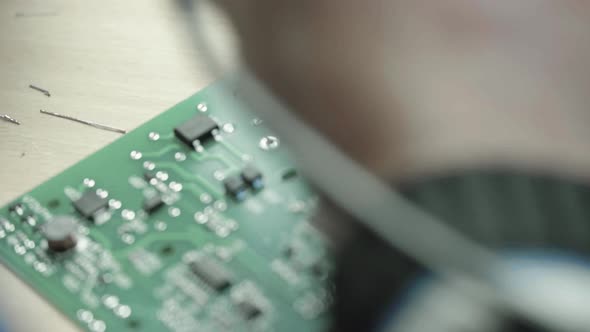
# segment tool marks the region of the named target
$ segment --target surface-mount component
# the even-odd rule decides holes
[[[247,186],[240,176],[228,176],[223,182],[227,195],[228,195],[237,201],[242,201],[246,198],[247,192]]]
[[[264,186],[263,177],[261,172],[255,167],[251,165],[248,165],[242,170],[241,175],[242,179],[253,189],[255,190],[259,190],[263,188]]]
[[[26,223],[32,227],[36,226],[37,222],[36,219],[33,214],[29,213],[27,214],[22,216],[21,219],[22,222]]]
[[[100,210],[108,206],[108,199],[99,196],[95,190],[88,190],[83,193],[79,199],[73,202],[73,205],[76,210],[83,218],[88,219],[93,219],[95,214]]]
[[[188,265],[193,274],[199,278],[211,288],[217,291],[223,291],[232,285],[232,275],[226,268],[207,256],[199,256],[190,262]]]
[[[176,137],[192,148],[197,140],[201,145],[213,137],[213,131],[219,128],[217,123],[208,116],[202,114],[198,114],[184,123],[174,129]]]
[[[149,183],[151,180],[156,178],[156,173],[152,172],[145,172],[144,175],[144,179]]]
[[[238,302],[236,305],[239,311],[243,317],[247,320],[251,320],[255,319],[260,316],[263,312],[259,305],[253,301],[249,299],[245,299]]]
[[[47,243],[49,251],[59,253],[73,249],[77,243],[76,233],[78,225],[77,221],[74,217],[68,216],[58,216],[49,221],[40,228]]]
[[[24,207],[21,203],[18,203],[14,204],[9,207],[9,211],[15,213],[19,216],[23,216],[24,212]]]
[[[297,178],[298,176],[298,174],[296,170],[294,169],[286,169],[281,176],[282,180],[285,181],[289,181]]]
[[[160,195],[154,195],[151,197],[146,199],[143,204],[143,210],[149,214],[155,213],[157,211],[165,205],[164,201]]]

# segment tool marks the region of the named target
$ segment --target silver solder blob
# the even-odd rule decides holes
[[[235,126],[231,123],[225,123],[222,128],[224,132],[229,133],[233,133],[235,130]]]
[[[143,156],[141,152],[137,151],[136,152],[135,150],[130,153],[130,157],[134,160],[140,160],[142,157]]]
[[[201,112],[203,112],[203,113],[208,111],[208,107],[206,103],[200,103],[197,105],[197,109]]]
[[[280,141],[277,137],[268,135],[262,138],[259,143],[259,147],[263,150],[268,151],[277,149],[280,145]]]
[[[158,141],[160,138],[160,134],[156,132],[150,132],[148,136],[151,141]]]
[[[88,188],[92,188],[94,187],[96,183],[95,180],[89,178],[85,178],[83,181],[84,186],[86,186]]]
[[[186,160],[187,158],[186,154],[185,154],[182,152],[176,152],[174,156],[176,161],[178,162],[182,162]]]

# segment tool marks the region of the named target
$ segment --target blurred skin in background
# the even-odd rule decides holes
[[[422,176],[460,168],[483,166],[500,166],[541,171],[590,179],[590,54],[590,2],[578,0],[524,0],[518,1],[474,0],[348,0],[248,1],[220,0],[236,25],[246,62],[266,84],[306,120],[324,133],[334,142],[380,175],[393,179]]]

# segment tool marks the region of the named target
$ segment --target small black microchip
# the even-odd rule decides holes
[[[74,207],[84,218],[89,219],[93,219],[94,214],[100,210],[108,206],[108,199],[100,197],[94,190],[88,190],[82,194],[79,200],[73,202]]]
[[[192,148],[195,141],[199,141],[201,144],[205,142],[213,137],[213,131],[219,128],[216,122],[209,117],[202,114],[197,115],[183,124],[175,128],[174,132],[177,138]]]
[[[281,176],[283,181],[288,181],[293,179],[297,177],[298,175],[297,171],[294,169],[288,169]]]
[[[255,303],[249,300],[244,300],[237,303],[237,306],[240,312],[244,318],[248,320],[252,320],[256,318],[262,314],[262,311],[260,307]]]
[[[36,223],[35,219],[33,214],[29,212],[30,213],[27,213],[22,216],[21,217],[21,222],[31,222]]]
[[[224,186],[227,194],[233,198],[238,201],[242,201],[246,198],[247,190],[247,186],[245,182],[238,176],[230,176],[224,180]]]
[[[263,178],[262,174],[258,169],[253,166],[246,166],[242,171],[241,176],[244,181],[253,189],[255,190],[259,190],[263,188],[264,186]]]
[[[198,277],[210,287],[217,291],[222,291],[231,286],[232,284],[232,277],[230,272],[226,268],[215,261],[205,256],[202,256],[190,262],[189,267],[193,274]]]
[[[149,214],[151,214],[155,212],[164,206],[164,202],[161,197],[160,195],[155,195],[150,198],[146,199],[143,204],[143,210]]]
[[[151,180],[156,178],[156,174],[153,172],[145,172],[144,175],[144,179],[149,183]]]
[[[24,207],[21,203],[17,203],[15,204],[14,204],[9,207],[9,211],[12,212],[13,212],[20,216],[23,216],[24,212]]]

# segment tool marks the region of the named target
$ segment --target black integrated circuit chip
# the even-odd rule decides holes
[[[201,256],[188,263],[191,272],[213,289],[220,292],[231,286],[233,282],[231,273],[223,266],[212,259],[205,256]]]
[[[9,211],[12,212],[16,213],[17,215],[22,216],[24,212],[24,206],[20,203],[15,203],[9,207]]]
[[[106,208],[108,205],[108,199],[100,197],[95,190],[89,190],[84,192],[81,197],[77,200],[73,202],[73,205],[76,210],[83,218],[88,219],[93,219],[95,213],[102,209]]]
[[[198,141],[202,144],[213,137],[213,131],[219,128],[218,124],[214,120],[207,116],[202,114],[197,115],[174,129],[174,132],[177,138],[192,148],[194,146],[194,142]]]
[[[164,201],[163,201],[161,196],[159,195],[155,195],[145,200],[143,204],[143,210],[149,214],[152,214],[164,206]]]
[[[264,186],[263,178],[262,174],[256,167],[249,165],[242,170],[241,176],[242,178],[251,188],[255,190],[259,190],[263,188]]]
[[[246,198],[247,192],[247,186],[240,176],[230,176],[225,179],[223,183],[227,194],[233,198],[238,201],[242,201]]]
[[[250,320],[256,319],[258,317],[263,313],[262,309],[254,302],[250,300],[246,299],[238,302],[237,305],[238,310],[245,319]]]
[[[289,181],[296,178],[298,176],[298,172],[294,169],[289,169],[285,171],[284,172],[281,177],[283,181]]]
[[[152,172],[145,172],[144,175],[144,179],[149,183],[151,180],[156,178],[156,173]]]

